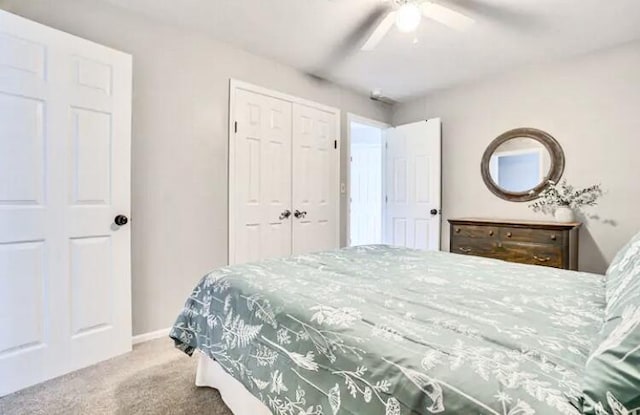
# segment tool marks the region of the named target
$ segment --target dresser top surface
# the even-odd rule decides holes
[[[548,221],[536,221],[528,220],[506,219],[484,218],[457,218],[455,219],[448,219],[449,223],[456,225],[483,225],[525,227],[529,228],[550,229],[571,229],[578,228],[583,224],[580,222],[574,222],[564,223]]]

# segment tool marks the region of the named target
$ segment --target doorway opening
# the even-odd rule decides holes
[[[441,120],[436,118],[393,127],[349,114],[348,118],[349,132],[349,213],[347,225],[348,246],[383,244],[425,250],[439,250],[441,230]]]
[[[350,223],[349,246],[376,244],[381,244],[383,240],[383,162],[383,150],[385,125],[364,119],[350,117],[349,127],[350,135],[350,183],[349,206]]]

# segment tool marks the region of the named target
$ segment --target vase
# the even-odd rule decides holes
[[[570,207],[564,206],[558,206],[554,212],[554,216],[557,222],[567,223],[575,221],[575,215],[574,211]]]

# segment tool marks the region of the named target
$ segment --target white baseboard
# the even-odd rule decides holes
[[[155,331],[134,336],[133,336],[132,340],[132,344],[134,345],[163,337],[168,336],[171,328],[167,328]]]

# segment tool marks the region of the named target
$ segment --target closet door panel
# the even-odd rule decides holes
[[[291,123],[292,111],[290,102],[238,88],[236,92],[236,106],[237,132],[235,136],[235,180],[234,193],[230,196],[235,198],[235,254],[232,263],[242,263],[277,257],[289,256],[291,252],[291,219],[284,214],[291,209]]]
[[[293,253],[298,254],[337,248],[339,244],[338,226],[339,182],[339,152],[337,148],[337,114],[300,104],[293,104],[293,207],[294,211],[293,226]]]

